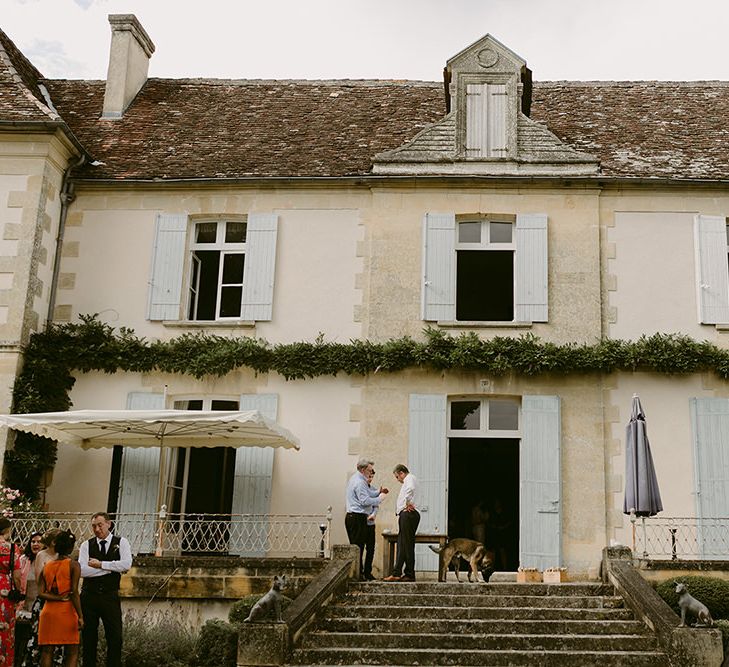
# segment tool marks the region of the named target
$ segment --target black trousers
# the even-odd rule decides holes
[[[365,553],[363,575],[367,576],[372,576],[372,567],[374,556],[376,537],[376,528],[374,524],[372,525],[367,525],[366,530]]]
[[[416,510],[412,511],[402,511],[398,516],[398,522],[397,557],[393,572],[396,577],[402,574],[409,577],[415,578],[415,537],[420,520],[420,513]]]
[[[363,559],[363,554],[367,537],[367,515],[363,513],[357,513],[347,512],[345,519],[345,526],[350,544],[358,545],[360,552],[360,566],[359,571],[361,577],[364,574]]]
[[[98,621],[103,622],[107,648],[107,667],[121,667],[122,639],[122,617],[120,600],[117,591],[96,592],[92,591],[82,591],[80,598],[84,621],[84,627],[82,633],[83,661],[84,667],[97,667]]]

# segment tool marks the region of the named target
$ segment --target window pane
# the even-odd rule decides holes
[[[457,250],[456,302],[456,320],[461,321],[513,321],[514,305],[513,250]]]
[[[460,430],[478,430],[480,427],[480,401],[460,401],[451,403],[451,429]]]
[[[488,426],[489,430],[518,430],[518,403],[507,400],[489,400],[489,413]]]
[[[246,239],[247,224],[239,222],[226,222],[225,239],[225,243],[244,243]]]
[[[242,284],[243,280],[244,260],[244,254],[224,254],[222,283],[223,285],[236,284]]]
[[[240,316],[242,296],[242,287],[237,286],[235,287],[223,287],[221,291],[221,298],[220,317],[236,317]]]
[[[238,411],[239,407],[238,401],[217,399],[211,401],[211,410],[216,411]]]
[[[196,243],[216,243],[217,223],[198,223],[196,226]]]
[[[490,243],[512,243],[512,224],[503,222],[490,222]]]
[[[461,243],[481,243],[481,222],[463,222],[458,224],[458,241]]]
[[[188,400],[180,400],[174,401],[173,407],[177,410],[202,410],[203,405],[201,399],[192,399]]]

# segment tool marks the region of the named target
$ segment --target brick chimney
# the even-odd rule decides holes
[[[110,55],[102,117],[111,119],[120,118],[147,80],[149,61],[155,49],[154,44],[135,16],[131,14],[117,14],[108,16],[112,32]]]

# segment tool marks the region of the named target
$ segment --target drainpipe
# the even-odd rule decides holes
[[[50,288],[48,310],[46,324],[46,328],[54,319],[53,314],[55,309],[58,280],[60,271],[61,255],[68,211],[69,206],[75,199],[74,185],[70,179],[72,171],[85,163],[86,159],[86,155],[82,154],[80,158],[75,162],[69,165],[65,171],[62,180],[60,198],[61,205],[59,217],[59,222],[51,283]]]

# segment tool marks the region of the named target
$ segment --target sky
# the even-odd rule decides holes
[[[535,80],[729,80],[729,56],[725,47],[729,13],[729,2],[721,0],[417,0],[0,0],[0,26],[47,78],[105,79],[110,41],[108,14],[136,14],[157,48],[148,70],[151,77],[261,79],[402,79],[440,81],[446,61],[488,32],[527,61]]]

